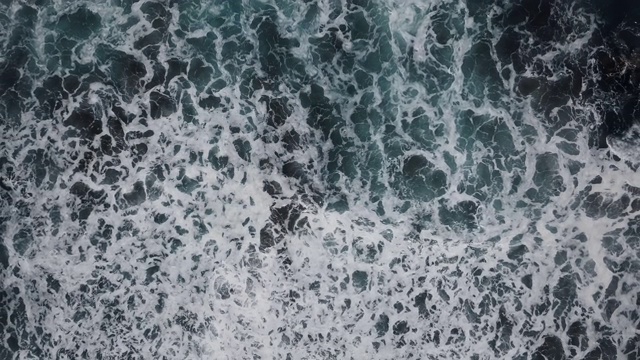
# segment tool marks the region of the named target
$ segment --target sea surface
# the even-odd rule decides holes
[[[629,0],[101,0],[0,0],[0,359],[532,359],[640,359],[640,174],[640,4]]]

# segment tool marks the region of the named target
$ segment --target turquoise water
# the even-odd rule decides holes
[[[0,199],[1,359],[618,359],[639,357],[638,316],[640,179],[635,171],[638,161],[633,88],[639,80],[634,60],[636,30],[596,2],[419,0],[211,1],[38,1],[0,2]]]

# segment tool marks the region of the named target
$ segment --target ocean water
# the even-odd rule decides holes
[[[0,0],[0,359],[640,359],[640,154],[640,8],[631,1],[475,0],[164,0]]]

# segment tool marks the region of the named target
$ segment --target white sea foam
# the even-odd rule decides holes
[[[519,51],[532,53],[522,74],[545,80],[530,97],[517,90],[516,65],[498,52],[505,31],[493,17],[507,14],[510,6],[494,7],[489,18],[461,1],[356,1],[205,3],[163,5],[145,1],[132,4],[130,13],[115,5],[54,2],[38,20],[34,48],[46,60],[45,36],[61,41],[55,20],[81,6],[101,16],[101,26],[73,48],[73,60],[96,68],[77,77],[89,86],[61,101],[50,117],[37,114],[38,99],[29,99],[20,124],[4,123],[3,179],[10,179],[12,203],[3,198],[3,236],[9,263],[1,278],[8,295],[7,307],[24,321],[10,330],[34,338],[20,341],[15,358],[206,358],[327,358],[526,358],[556,336],[566,356],[581,358],[597,347],[605,332],[621,358],[626,344],[634,337],[638,258],[637,221],[630,204],[639,197],[624,185],[635,186],[633,169],[610,170],[614,162],[588,146],[588,121],[598,121],[595,105],[567,102],[545,109],[557,91],[553,86],[570,76],[559,59],[587,56],[596,20],[577,9],[575,18],[558,15],[575,31],[552,46],[532,33]],[[633,163],[635,145],[629,136],[606,139],[613,153]],[[67,120],[87,106],[101,131]],[[34,88],[51,75],[74,76],[72,68],[48,72],[41,64]],[[157,65],[178,73],[170,80],[153,82]],[[160,31],[162,40],[141,47],[137,41]],[[569,335],[571,324],[584,324],[583,335]],[[269,62],[269,54],[286,63],[286,71]],[[107,44],[112,54],[98,59],[98,49]],[[17,5],[0,11],[10,16],[21,8]],[[530,30],[520,23],[514,30],[523,34]],[[575,344],[575,336],[589,342],[586,347]]]

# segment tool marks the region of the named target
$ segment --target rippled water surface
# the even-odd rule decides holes
[[[0,261],[0,359],[640,359],[640,176],[635,172],[640,162],[640,24],[640,7],[629,2],[526,0],[370,0],[106,1],[4,0],[0,2]]]

